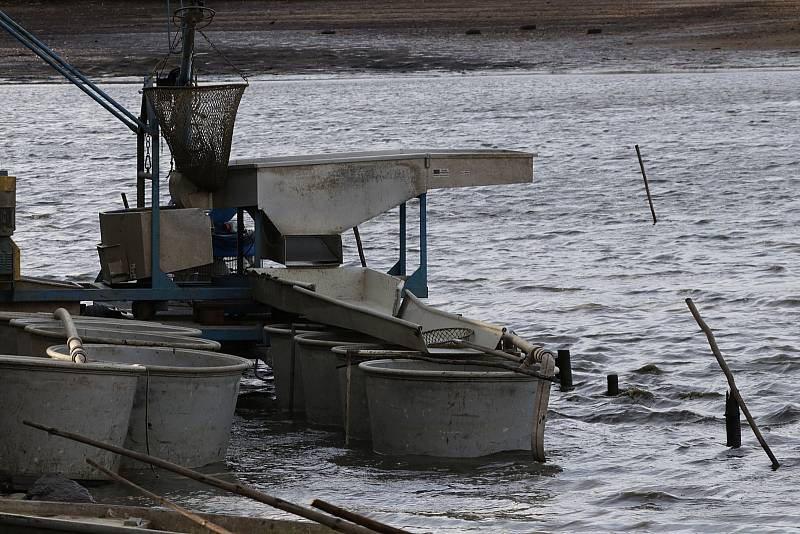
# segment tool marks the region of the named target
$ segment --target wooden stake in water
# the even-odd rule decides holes
[[[686,303],[697,323],[705,334],[712,351],[728,381],[731,394],[736,400],[747,420],[757,439],[772,462],[772,469],[777,470],[780,466],[780,464],[774,455],[760,431],[736,386],[733,375],[722,355],[715,340],[713,333],[701,317],[691,298],[687,298]]]
[[[642,175],[650,208],[653,220],[653,224],[656,224],[657,220],[651,195],[648,182],[646,175],[640,150],[638,143],[635,147]]]

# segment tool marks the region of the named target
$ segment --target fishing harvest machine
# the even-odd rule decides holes
[[[433,150],[345,153],[316,156],[258,158],[228,162],[235,117],[246,83],[199,86],[193,78],[194,32],[212,19],[214,12],[197,1],[175,12],[182,31],[181,65],[166,78],[146,77],[140,114],[131,113],[23,27],[0,10],[0,26],[124,124],[137,136],[137,206],[100,214],[101,244],[97,247],[102,271],[95,282],[78,284],[45,283],[19,276],[19,251],[10,239],[14,229],[14,178],[0,175],[0,303],[17,306],[24,303],[99,301],[130,301],[136,316],[151,316],[157,303],[167,301],[253,301],[281,308],[281,303],[262,296],[253,273],[265,258],[289,267],[339,268],[343,262],[341,233],[354,229],[358,241],[357,225],[396,207],[400,206],[399,259],[389,273],[404,280],[404,289],[418,296],[427,296],[427,243],[426,194],[429,189],[532,182],[532,154],[498,150]],[[409,274],[406,265],[406,201],[419,198],[419,266]],[[161,206],[159,147],[160,134],[165,137],[177,167],[168,177],[172,206]],[[245,231],[244,213],[253,219],[253,231]],[[150,206],[146,207],[145,182],[150,179]],[[236,225],[225,224],[235,216]]]

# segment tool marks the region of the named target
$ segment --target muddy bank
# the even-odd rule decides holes
[[[202,35],[198,39],[199,66],[205,74],[236,74],[230,62],[249,75],[360,72],[468,71],[482,69],[520,69],[553,72],[576,70],[663,70],[724,67],[796,67],[800,48],[800,22],[796,22],[800,1],[650,1],[635,3],[601,0],[578,4],[565,0],[538,2],[517,1],[498,3],[473,1],[407,2],[376,1],[368,4],[354,1],[207,1],[217,12],[214,23],[203,32],[215,48]],[[23,3],[0,0],[0,8],[55,48],[77,66],[94,76],[136,76],[154,70],[165,57],[169,68],[178,58],[167,54],[176,27],[168,25],[167,1],[147,1],[131,3],[70,0]],[[6,79],[35,79],[52,74],[29,52],[3,33],[0,37],[0,76]]]

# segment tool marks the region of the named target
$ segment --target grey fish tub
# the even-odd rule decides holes
[[[365,373],[359,364],[367,361],[382,360],[393,358],[398,359],[407,358],[409,354],[421,354],[397,346],[374,344],[336,346],[330,350],[336,355],[336,366],[346,435],[351,439],[363,441],[371,441],[372,437],[369,414]],[[430,348],[428,354],[444,358],[469,359],[482,359],[487,358],[484,354],[468,349]]]
[[[12,356],[0,356],[0,427],[3,437],[0,441],[0,471],[8,474],[33,476],[57,472],[70,478],[85,479],[106,479],[105,475],[86,464],[85,459],[90,458],[111,471],[117,471],[120,466],[120,456],[45,433],[22,424],[23,419],[67,429],[120,447],[124,444],[128,430],[130,416],[138,381],[145,373],[144,367],[106,363],[90,363],[80,364],[43,358]]]
[[[371,343],[377,341],[373,338],[356,332],[339,330],[331,332],[308,333],[296,337],[296,342],[305,394],[306,419],[310,424],[330,428],[343,429],[344,419],[337,367],[337,355],[332,352],[333,348],[338,346]]]
[[[85,344],[84,348],[90,361],[140,364],[145,370],[138,380],[125,447],[150,454],[187,467],[198,467],[223,460],[226,454],[241,376],[244,370],[253,365],[249,360],[231,355],[187,349]],[[69,350],[65,344],[48,348],[47,353],[51,358],[62,360],[69,359]],[[141,463],[123,460],[124,467],[141,468]]]
[[[366,388],[372,433],[373,449],[376,453],[390,455],[418,455],[457,458],[477,457],[504,451],[532,450],[533,421],[539,410],[535,400],[540,381],[532,377],[496,368],[467,365],[445,364],[414,360],[390,360],[374,360],[361,363],[358,367],[366,374]]]
[[[303,414],[305,410],[304,394],[301,371],[296,352],[295,339],[298,335],[315,332],[321,332],[329,329],[325,325],[310,323],[295,323],[293,324],[276,324],[265,326],[264,331],[269,340],[271,364],[274,375],[275,390],[278,406],[281,410],[297,414]]]

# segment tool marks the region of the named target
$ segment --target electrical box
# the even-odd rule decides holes
[[[149,278],[151,274],[151,208],[140,208],[100,213],[101,242],[98,246],[102,279],[108,283],[116,283]],[[205,210],[193,208],[186,209],[162,207],[160,211],[160,267],[163,272],[168,273],[206,265],[213,263],[211,221]]]

